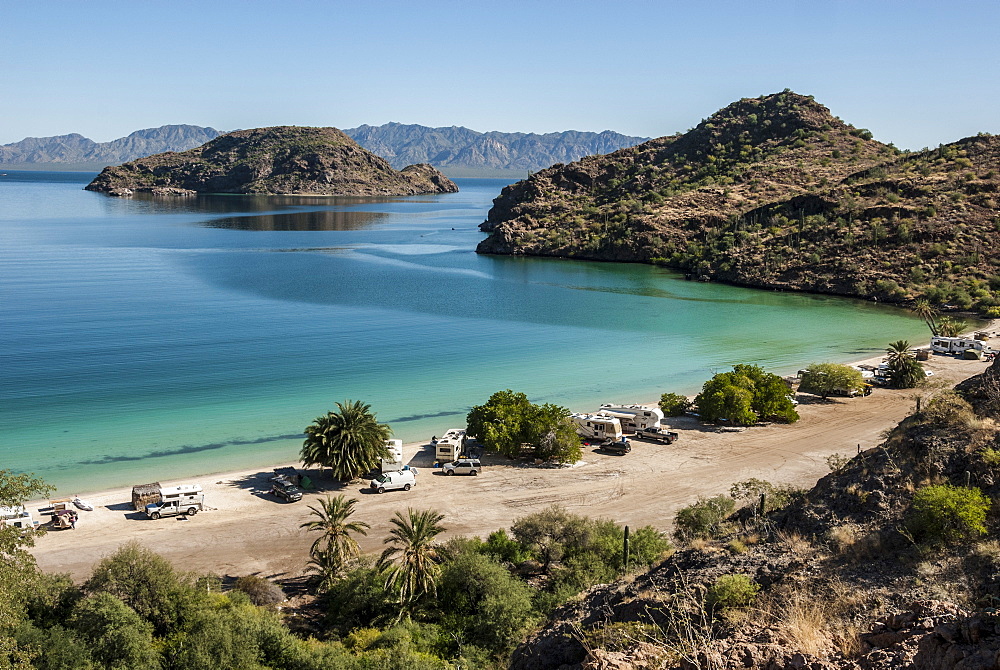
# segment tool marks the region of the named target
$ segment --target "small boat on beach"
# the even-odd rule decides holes
[[[78,497],[74,497],[72,500],[73,505],[77,507],[78,509],[86,511],[93,511],[94,509],[93,505],[86,501]]]

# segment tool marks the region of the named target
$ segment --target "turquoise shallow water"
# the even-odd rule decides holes
[[[91,175],[10,172],[0,176],[0,468],[36,472],[69,493],[294,460],[307,423],[345,399],[363,399],[407,442],[463,424],[468,409],[503,387],[524,391],[535,401],[560,403],[576,410],[594,409],[601,402],[651,400],[664,391],[693,392],[713,373],[739,362],[755,362],[785,374],[813,361],[844,361],[872,355],[893,339],[925,340],[924,324],[899,310],[848,300],[686,282],[669,272],[648,266],[477,256],[473,251],[482,234],[476,229],[504,181],[459,179],[460,194],[374,200],[220,196],[162,202],[149,199],[119,200],[81,190]]]

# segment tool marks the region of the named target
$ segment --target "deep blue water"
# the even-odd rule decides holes
[[[739,362],[756,362],[780,373],[820,360],[849,360],[871,354],[897,338],[923,339],[923,323],[898,310],[843,299],[751,290],[685,281],[666,271],[648,266],[477,256],[473,248],[483,236],[477,229],[504,180],[459,180],[459,194],[386,199],[209,196],[187,199],[117,199],[81,190],[92,174],[11,172],[0,175],[0,468],[37,472],[67,493],[294,460],[306,425],[344,399],[363,399],[407,442],[463,424],[467,410],[501,388],[524,391],[533,399],[587,411],[606,401],[650,401],[664,391],[693,392],[713,373]]]

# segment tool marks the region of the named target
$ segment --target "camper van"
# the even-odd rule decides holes
[[[25,530],[34,530],[39,526],[39,522],[35,521],[32,516],[30,511],[19,505],[10,507],[0,506],[0,526],[6,525]]]
[[[627,432],[634,432],[648,428],[660,428],[664,415],[659,407],[647,405],[624,405],[602,404],[599,409],[600,413],[610,415],[619,419],[623,429]]]
[[[449,429],[442,437],[437,439],[434,443],[435,447],[435,459],[440,463],[451,462],[460,458],[464,452],[466,433],[464,429]]]
[[[188,516],[194,516],[197,512],[202,510],[204,505],[202,487],[197,484],[164,487],[160,489],[160,502],[147,504],[145,510],[148,517],[155,520],[165,516],[184,514]]]
[[[931,339],[930,346],[931,350],[936,353],[953,354],[963,354],[966,350],[973,349],[983,353],[987,353],[993,350],[984,342],[973,338],[959,337],[942,337],[938,336]]]
[[[403,466],[402,449],[402,440],[398,439],[387,439],[385,442],[390,455],[389,457],[381,459],[381,473],[401,470]]]
[[[603,441],[607,439],[620,440],[623,435],[621,423],[619,419],[607,413],[588,414],[579,413],[570,415],[577,432],[582,438]]]

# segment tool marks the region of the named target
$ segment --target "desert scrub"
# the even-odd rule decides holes
[[[1000,450],[989,447],[981,452],[983,462],[992,467],[1000,466]]]
[[[712,498],[700,498],[695,504],[678,510],[674,522],[675,527],[674,534],[677,539],[685,542],[697,538],[710,538],[717,535],[723,522],[735,509],[735,502],[729,497],[720,495]]]
[[[735,608],[748,606],[760,590],[760,586],[754,582],[747,574],[730,574],[719,577],[708,589],[706,593],[706,603],[713,609]]]
[[[947,484],[923,487],[916,492],[906,518],[906,526],[916,539],[930,544],[954,544],[976,539],[986,533],[985,519],[992,502],[977,488],[957,487]]]

